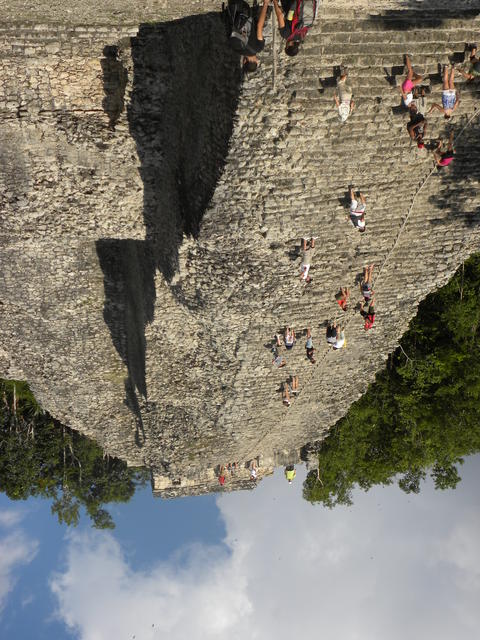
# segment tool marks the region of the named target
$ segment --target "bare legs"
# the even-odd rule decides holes
[[[365,267],[364,266],[363,281],[366,284],[372,284],[372,276],[374,268],[373,264],[370,265]]]
[[[407,53],[405,56],[405,63],[407,67],[407,79],[411,81],[413,86],[415,86],[419,84],[422,80],[422,76],[418,74],[414,71],[409,57]]]
[[[477,46],[475,45],[471,45],[471,52],[469,60],[472,65],[478,62],[480,61],[478,60],[476,56],[477,52]],[[468,81],[472,81],[475,77],[473,73],[468,73],[459,68],[458,69],[459,73]]]
[[[289,390],[289,386],[287,382],[285,382],[284,384],[283,382],[282,394],[283,404],[288,407],[291,405],[291,402]]]

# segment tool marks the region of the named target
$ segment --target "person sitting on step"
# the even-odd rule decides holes
[[[409,108],[410,120],[407,126],[407,130],[411,139],[416,141],[419,149],[425,149],[424,137],[428,124],[424,115],[418,112],[416,105],[412,103]]]
[[[369,302],[373,295],[373,277],[374,263],[363,268],[363,278],[360,287],[360,289],[364,298],[365,302]]]
[[[404,105],[408,108],[414,98],[413,93],[414,87],[419,84],[423,80],[422,76],[416,73],[413,69],[410,58],[407,53],[405,56],[405,63],[407,68],[407,72],[406,77],[401,86],[401,91]]]
[[[354,110],[355,106],[353,98],[353,92],[351,86],[347,82],[347,71],[345,68],[341,68],[341,75],[337,78],[336,85],[336,90],[334,98],[341,122],[345,122]]]
[[[447,65],[444,65],[442,98],[442,106],[434,102],[427,113],[428,116],[434,110],[441,111],[444,115],[445,119],[450,119],[456,109],[460,103],[454,84],[454,77],[455,69],[452,64],[450,75],[448,73]]]
[[[363,194],[359,191],[359,197],[360,203],[357,201],[355,193],[353,187],[350,187],[350,218],[353,225],[361,232],[365,232],[366,225],[365,218],[366,204],[366,200]]]
[[[326,330],[326,339],[329,344],[335,349],[339,349],[343,347],[345,343],[345,334],[343,329],[338,325],[334,322],[328,322]]]
[[[289,327],[286,327],[284,331],[284,340],[285,346],[288,350],[292,349],[296,342],[296,337],[294,329]]]
[[[309,359],[312,364],[315,364],[314,351],[313,340],[311,334],[311,329],[307,327],[307,340],[305,345],[307,358]]]
[[[466,72],[459,68],[458,70],[461,75],[469,82],[473,81],[476,78],[480,78],[480,58],[477,58],[477,43],[473,43],[466,46],[466,50],[470,50],[469,65],[469,70],[470,71]]]
[[[436,166],[440,168],[447,166],[453,161],[455,154],[453,147],[453,130],[450,133],[447,149],[443,151],[443,145],[442,140],[438,140],[437,145],[433,153]]]
[[[309,273],[311,266],[311,262],[316,250],[315,247],[315,243],[316,237],[311,237],[310,239],[305,236],[302,240],[302,255],[301,274],[300,279],[306,284],[312,283],[312,278]]]
[[[348,301],[350,294],[350,290],[348,289],[349,288],[341,287],[340,291],[337,293],[335,297],[338,304],[343,311],[347,311],[348,305]]]

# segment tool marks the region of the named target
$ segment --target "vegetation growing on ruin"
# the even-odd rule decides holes
[[[304,484],[304,497],[311,502],[320,502],[329,507],[341,504],[351,504],[351,490],[357,486],[365,490],[377,484],[386,485],[396,481],[404,491],[418,493],[423,479],[430,473],[437,489],[454,488],[460,480],[459,469],[464,456],[480,451],[480,256],[476,255],[462,266],[448,285],[426,298],[395,353],[389,359],[387,368],[379,374],[366,393],[335,426],[319,451],[319,473],[310,471]]]
[[[61,523],[77,526],[83,506],[96,528],[114,528],[114,523],[110,514],[104,507],[108,503],[129,501],[137,487],[144,485],[147,478],[146,470],[128,468],[124,462],[104,455],[102,451],[95,442],[63,426],[43,412],[25,383],[9,381],[0,381],[0,490],[13,500],[24,500],[31,496],[47,498],[52,502],[51,509]]]

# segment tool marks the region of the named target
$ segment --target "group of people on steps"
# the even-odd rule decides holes
[[[242,55],[243,68],[245,72],[254,72],[259,66],[258,54],[265,48],[264,26],[272,4],[280,35],[286,40],[285,53],[290,56],[298,55],[300,46],[317,16],[318,4],[315,0],[265,0],[260,8],[255,0],[252,8],[245,0],[230,0],[226,9],[231,23],[230,45]],[[447,121],[451,119],[459,105],[460,101],[455,85],[455,71],[459,72],[469,83],[480,76],[480,60],[477,56],[477,43],[465,45],[470,54],[468,71],[444,64],[442,75],[443,84],[441,104],[433,103],[427,112],[426,86],[421,85],[425,78],[415,71],[409,53],[404,56],[406,76],[401,85],[402,102],[409,115],[407,130],[410,137],[420,150],[427,146],[425,137],[428,127],[427,116],[436,111],[442,113]],[[373,286],[373,276],[374,264],[364,267],[360,288],[363,300],[358,306],[366,331],[374,326],[376,313]],[[344,123],[355,109],[352,87],[349,83],[347,71],[342,65],[339,69],[334,97],[340,120]],[[283,335],[277,333],[272,347],[273,355],[272,363],[277,369],[286,366],[288,353],[296,345],[296,333],[294,327],[285,327]],[[352,223],[360,233],[365,233],[366,198],[361,191],[357,194],[351,186],[349,190],[350,207],[349,216]],[[316,250],[315,242],[318,238],[313,236],[301,238],[302,259],[300,277],[303,284],[310,284],[313,279],[310,272],[313,257]],[[429,142],[436,166],[440,168],[449,165],[454,158],[453,132],[451,131],[446,145],[441,139]],[[345,331],[339,322],[329,321],[326,327],[326,341],[335,351],[346,346]],[[281,386],[283,404],[288,408],[299,391],[299,377],[292,374]],[[335,298],[341,310],[345,312],[349,307],[350,289],[342,286]],[[305,348],[307,358],[314,365],[316,361],[311,328],[305,330],[306,337]],[[290,484],[295,476],[294,466],[286,468],[285,475]],[[256,468],[251,479],[256,479]]]
[[[261,8],[255,0],[252,7],[246,0],[229,0],[228,5],[224,10],[227,16],[230,30],[230,46],[242,56],[243,71],[250,73],[256,71],[259,64],[259,55],[265,46],[264,28],[267,17],[272,7],[275,14],[280,36],[285,40],[285,53],[289,56],[294,56],[298,54],[300,46],[314,22],[317,14],[318,6],[317,0],[264,0]]]

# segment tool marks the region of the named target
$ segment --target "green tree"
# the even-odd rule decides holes
[[[76,526],[79,521],[82,506],[86,510],[95,528],[114,528],[114,522],[104,505],[115,502],[127,502],[134,495],[136,488],[145,484],[148,474],[146,469],[132,469],[120,460],[106,456],[95,442],[63,426],[42,411],[25,382],[0,381],[1,406],[0,411],[0,490],[13,500],[24,500],[31,496],[47,498],[52,502],[51,509],[61,523]]]
[[[364,396],[350,408],[349,413],[335,425],[321,446],[319,454],[319,478],[316,471],[309,473],[304,484],[304,497],[311,502],[320,502],[330,507],[340,504],[351,504],[351,492],[355,485],[365,490],[376,484],[387,485],[396,480],[403,491],[418,493],[428,470],[437,489],[455,488],[460,480],[458,465],[462,464],[464,456],[480,451],[480,348],[479,339],[480,313],[480,255],[476,255],[463,265],[448,285],[426,298],[395,353],[390,356],[386,369],[379,374]]]

